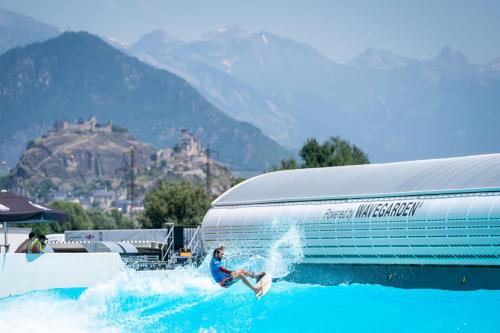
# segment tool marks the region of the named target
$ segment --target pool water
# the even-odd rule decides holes
[[[210,277],[207,258],[200,267],[181,267],[171,271],[159,271],[139,272],[128,269],[112,280],[86,289],[59,289],[33,292],[17,296],[0,299],[0,332],[212,332],[500,332],[500,291],[487,291],[483,290],[463,292],[419,289],[408,290],[372,285],[351,285],[325,286],[276,281],[268,294],[258,302],[250,290],[240,282],[228,289],[220,288]],[[245,260],[229,262],[229,266],[240,265],[254,269],[264,268],[275,276],[286,275],[289,268],[301,255],[297,234],[293,231],[277,241],[266,258],[251,256]],[[234,254],[228,248],[227,252],[230,257],[238,257]]]
[[[371,285],[354,285],[326,286],[295,284],[287,282],[275,282],[270,292],[258,302],[242,282],[226,290],[215,285],[208,276],[193,268],[182,268],[171,272],[125,272],[114,280],[86,289],[72,289],[39,291],[0,300],[0,332],[27,332],[36,326],[38,332],[267,332],[275,331],[304,332],[499,332],[500,291],[484,291],[458,292],[435,290],[407,290]]]

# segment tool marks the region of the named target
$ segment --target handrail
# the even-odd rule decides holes
[[[165,252],[162,256],[162,261],[164,261],[166,257],[173,245],[173,241],[172,243],[171,241],[168,247],[166,252],[165,250]]]
[[[188,249],[191,249],[191,246],[197,235],[201,227],[202,226],[198,226],[190,241],[188,245]]]
[[[166,244],[169,240],[174,229],[174,226],[172,226],[167,234],[163,243],[162,242],[161,251],[161,258],[163,262],[165,258],[169,251],[172,246],[173,242],[169,242],[171,243],[168,245],[167,251],[164,252],[164,248]]]
[[[197,252],[194,252],[198,250],[200,244],[200,240],[198,239],[195,244],[194,248],[193,249],[193,253],[197,253],[199,256],[201,253],[198,254]]]

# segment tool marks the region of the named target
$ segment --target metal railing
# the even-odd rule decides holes
[[[201,244],[201,240],[199,236],[198,238],[198,234],[201,228],[201,226],[198,226],[195,231],[188,245],[188,249],[190,249],[192,254],[202,254],[197,251],[201,252],[199,248]],[[194,242],[194,247],[193,245]]]
[[[161,246],[161,260],[164,261],[172,250],[173,249],[174,241],[173,233],[174,229],[174,226],[171,226],[169,231],[166,236],[164,241]],[[166,251],[164,250],[165,246],[167,246],[167,250]]]

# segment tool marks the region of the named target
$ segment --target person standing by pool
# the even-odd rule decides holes
[[[45,245],[45,241],[47,240],[46,236],[42,234],[32,242],[30,246],[32,254],[33,253],[40,253],[44,252]]]
[[[233,271],[226,269],[222,264],[222,260],[224,256],[224,247],[222,246],[215,249],[210,263],[210,267],[211,273],[215,281],[223,287],[227,288],[238,281],[238,280],[242,280],[244,284],[257,293],[262,289],[259,287],[254,287],[247,278],[248,277],[254,278],[258,281],[263,277],[265,273],[261,273],[257,274],[241,269]]]

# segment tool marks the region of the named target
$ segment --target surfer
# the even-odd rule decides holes
[[[215,281],[223,287],[227,288],[238,281],[238,280],[242,280],[244,284],[254,291],[256,294],[260,292],[262,288],[259,286],[253,286],[247,278],[248,277],[255,278],[257,283],[266,274],[263,272],[256,274],[242,269],[231,271],[222,266],[222,260],[224,256],[224,247],[222,246],[215,249],[213,253],[213,258],[211,259],[210,266],[211,273]]]

